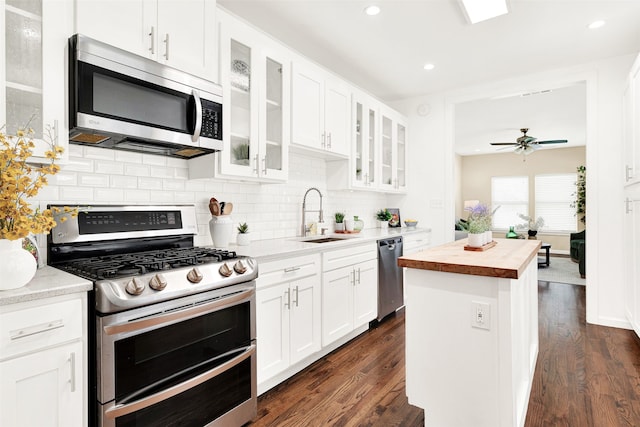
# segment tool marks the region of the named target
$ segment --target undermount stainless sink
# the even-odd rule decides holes
[[[327,237],[325,238],[319,238],[304,240],[302,240],[302,242],[315,243],[325,243],[338,241],[345,240],[345,238],[331,237]]]

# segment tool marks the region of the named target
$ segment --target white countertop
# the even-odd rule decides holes
[[[49,266],[45,266],[37,271],[33,279],[26,285],[20,288],[0,291],[0,306],[41,299],[62,295],[89,291],[93,289],[93,282],[73,275]]]
[[[362,232],[354,234],[338,234],[334,233],[324,236],[319,235],[305,237],[295,237],[272,239],[253,241],[247,246],[239,246],[235,244],[231,244],[229,249],[235,251],[239,255],[249,256],[255,258],[259,262],[291,255],[304,255],[316,253],[320,253],[327,250],[336,249],[392,237],[409,234],[430,232],[431,228],[413,228],[404,227],[400,228],[376,229],[374,228],[362,230]],[[342,239],[334,242],[318,243],[313,243],[300,241],[306,239],[318,239],[324,237],[336,237]]]
[[[232,244],[229,249],[236,251],[238,255],[244,255],[256,258],[259,262],[291,255],[305,255],[379,240],[384,238],[421,232],[430,232],[430,228],[403,228],[375,229],[366,229],[356,234],[332,234],[325,236],[292,237],[254,241],[247,246],[239,246]],[[49,266],[38,269],[35,276],[27,285],[16,289],[0,291],[0,306],[62,295],[89,291],[93,289],[92,282]],[[300,241],[304,239],[322,238],[323,237],[337,237],[343,239],[334,242],[320,243],[312,243]]]

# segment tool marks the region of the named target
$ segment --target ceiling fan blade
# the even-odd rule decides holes
[[[508,145],[512,146],[519,145],[518,143],[510,143],[504,142],[500,142],[498,143],[490,143],[490,145],[498,146],[503,145]]]
[[[538,144],[551,144],[562,143],[566,143],[569,141],[565,140],[548,140],[546,141],[539,141],[535,143]]]

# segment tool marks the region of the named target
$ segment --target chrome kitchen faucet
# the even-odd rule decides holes
[[[303,199],[302,210],[302,217],[301,236],[306,237],[308,232],[310,231],[310,228],[307,228],[306,223],[306,212],[319,212],[319,222],[323,222],[323,216],[322,199],[323,197],[321,191],[314,187],[311,187],[306,191]],[[320,203],[319,210],[315,211],[315,210],[306,211],[306,198],[308,194],[311,190],[315,190],[319,195],[320,199]]]

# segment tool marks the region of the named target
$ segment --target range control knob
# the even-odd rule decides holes
[[[245,265],[242,261],[243,260],[238,260],[234,265],[234,271],[239,274],[242,274],[246,272],[247,271],[247,267]]]
[[[167,285],[167,281],[164,276],[160,273],[154,275],[150,281],[149,286],[153,289],[157,291],[160,291],[164,289]]]
[[[192,268],[187,275],[187,279],[191,282],[194,283],[198,283],[203,279],[203,275],[197,267]]]
[[[229,267],[227,263],[225,263],[219,268],[219,272],[222,276],[227,277],[231,276],[233,272],[234,271],[230,268]]]
[[[144,291],[145,287],[144,283],[138,278],[132,278],[127,284],[125,288],[126,292],[130,294],[131,295],[139,295]]]

